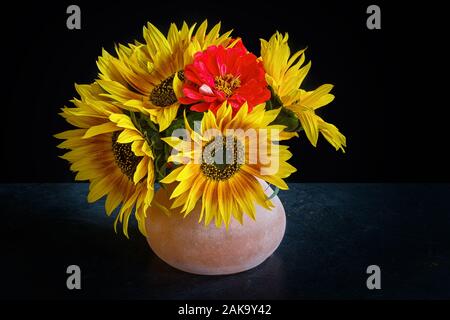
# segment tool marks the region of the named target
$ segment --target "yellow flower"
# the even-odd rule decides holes
[[[133,112],[141,112],[149,116],[152,121],[159,125],[159,130],[163,131],[169,126],[176,116],[180,104],[177,97],[182,96],[181,88],[184,77],[182,71],[186,65],[192,62],[195,53],[205,49],[211,45],[229,45],[231,30],[220,36],[220,23],[216,24],[207,34],[207,21],[204,21],[194,34],[195,24],[190,27],[184,22],[180,31],[175,24],[171,24],[167,37],[162,34],[155,26],[150,23],[142,30],[145,42],[125,45],[116,46],[117,58],[112,56],[104,50],[97,63],[100,71],[98,83],[105,91],[104,95],[114,100],[120,107]]]
[[[176,137],[169,137],[162,139],[179,152],[170,157],[169,161],[182,163],[160,182],[167,183],[178,182],[171,195],[175,199],[171,208],[182,207],[180,211],[187,215],[193,210],[197,202],[201,200],[201,211],[199,222],[203,219],[206,226],[214,219],[217,227],[221,226],[222,222],[228,227],[232,216],[243,224],[243,212],[255,220],[255,203],[265,208],[271,208],[272,204],[263,191],[258,179],[264,180],[281,189],[288,189],[287,184],[282,180],[297,170],[286,162],[292,155],[288,150],[287,146],[278,145],[278,141],[287,138],[282,135],[273,135],[286,127],[278,125],[269,125],[277,116],[281,109],[266,111],[264,104],[257,105],[250,114],[246,103],[241,107],[233,118],[232,114],[232,107],[225,102],[218,110],[215,115],[211,110],[204,114],[199,132],[192,130],[185,116],[185,124],[190,140],[182,140]],[[212,158],[212,154],[205,151],[210,145],[219,150],[226,150],[231,153],[228,161],[219,162]],[[263,159],[261,151],[267,151],[267,159]],[[272,167],[275,161],[278,166]],[[252,133],[258,134],[252,137]],[[229,145],[225,143],[231,141]]]
[[[88,202],[94,202],[106,195],[105,209],[109,216],[121,204],[120,210],[114,224],[115,231],[119,220],[123,225],[124,234],[128,237],[128,224],[129,218],[135,207],[135,215],[138,222],[139,229],[145,236],[145,222],[146,212],[151,203],[154,193],[154,177],[153,154],[147,142],[128,116],[122,113],[121,109],[102,96],[103,91],[98,84],[88,85],[77,85],[76,89],[82,99],[73,99],[74,107],[64,107],[61,114],[68,122],[78,128],[55,135],[55,137],[66,140],[57,147],[71,150],[61,157],[71,162],[71,170],[77,172],[75,180],[89,180],[90,184],[88,198]]]
[[[315,110],[330,103],[334,99],[334,95],[329,93],[334,86],[327,84],[323,85],[312,91],[305,91],[300,88],[311,66],[311,61],[303,66],[305,60],[304,49],[297,52],[291,56],[290,49],[288,45],[288,34],[286,33],[284,37],[278,32],[271,37],[269,41],[261,40],[261,57],[266,73],[266,80],[281,101],[283,106],[296,114],[310,142],[316,147],[318,139],[319,131],[330,144],[334,146],[336,150],[342,149],[343,153],[346,145],[346,137],[333,125],[326,122],[314,112]]]

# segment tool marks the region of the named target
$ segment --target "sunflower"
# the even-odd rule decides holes
[[[278,32],[267,41],[261,39],[261,57],[266,73],[266,79],[273,91],[278,97],[284,107],[294,112],[298,118],[310,142],[316,147],[320,132],[336,150],[342,149],[343,153],[346,145],[346,137],[333,125],[326,122],[316,114],[315,110],[330,103],[334,99],[334,95],[329,94],[333,87],[331,84],[325,84],[312,91],[306,91],[300,88],[311,66],[311,61],[303,66],[305,60],[304,49],[297,52],[291,56],[288,44],[288,34],[286,33],[284,37]]]
[[[182,206],[181,211],[186,215],[190,213],[201,198],[201,213],[199,219],[207,225],[215,218],[215,223],[218,228],[224,223],[228,227],[232,216],[243,224],[243,212],[255,220],[255,203],[270,210],[272,204],[265,194],[258,180],[262,179],[281,189],[288,189],[287,184],[282,180],[297,170],[286,162],[292,155],[288,150],[287,146],[278,145],[278,141],[284,139],[284,135],[278,136],[271,134],[283,130],[285,126],[277,125],[269,125],[277,116],[281,109],[266,111],[264,104],[256,105],[250,114],[248,110],[248,106],[245,102],[233,117],[233,106],[225,102],[215,113],[210,110],[204,114],[199,132],[192,130],[185,115],[185,125],[190,139],[185,140],[175,137],[168,137],[162,139],[179,152],[169,157],[169,161],[182,164],[165,177],[161,182],[166,183],[178,183],[170,196],[175,199],[171,208],[176,208]],[[214,150],[226,150],[228,161],[216,161]],[[266,150],[269,161],[259,156]],[[270,168],[274,161],[279,165],[275,168]],[[256,132],[257,136],[251,137],[251,132]],[[207,149],[214,145],[213,151]]]
[[[154,193],[154,172],[152,151],[146,140],[130,118],[106,98],[102,96],[103,90],[97,83],[89,85],[77,85],[76,89],[82,99],[73,99],[74,107],[64,107],[61,114],[68,122],[78,128],[55,135],[56,138],[66,140],[57,146],[63,149],[71,149],[61,157],[70,162],[72,171],[77,172],[75,180],[86,180],[90,182],[88,198],[88,202],[94,202],[106,195],[105,209],[109,216],[120,204],[120,210],[115,220],[114,227],[117,232],[117,221],[123,223],[124,234],[128,237],[128,224],[129,218],[135,207],[135,215],[138,222],[139,229],[145,236],[145,229],[144,220],[146,216],[146,212],[152,201]]]
[[[184,22],[180,31],[175,24],[171,24],[166,38],[153,24],[149,23],[143,30],[144,43],[139,43],[116,46],[117,59],[104,50],[97,63],[100,70],[98,84],[106,91],[102,94],[108,97],[121,107],[133,112],[140,112],[150,117],[153,122],[159,125],[159,131],[165,130],[175,118],[180,104],[177,97],[182,95],[181,88],[184,77],[183,70],[186,65],[192,62],[195,53],[203,50],[212,45],[227,45],[230,41],[230,31],[220,36],[220,23],[216,24],[207,34],[207,21],[204,21],[194,34],[195,24],[190,27]]]

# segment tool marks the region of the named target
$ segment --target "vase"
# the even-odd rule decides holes
[[[244,214],[244,221],[242,225],[232,217],[228,230],[224,226],[217,228],[213,222],[208,226],[198,222],[201,208],[201,200],[196,206],[185,218],[178,208],[169,210],[169,214],[154,205],[148,211],[146,221],[147,240],[151,248],[158,257],[173,267],[186,272],[203,275],[223,275],[241,272],[254,268],[265,261],[277,248],[281,242],[285,232],[286,220],[284,208],[278,196],[274,196],[271,200],[274,206],[270,211],[256,204],[256,221]],[[167,208],[171,206],[172,202],[169,198],[174,186],[169,184],[166,189],[160,188],[155,195],[155,200]],[[273,190],[263,181],[259,181],[268,196],[273,195]]]

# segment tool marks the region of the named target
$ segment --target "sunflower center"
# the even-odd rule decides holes
[[[131,180],[133,180],[133,176],[136,170],[137,165],[138,165],[142,158],[135,155],[131,149],[131,143],[123,144],[117,142],[119,132],[115,131],[112,135],[112,149],[115,161],[117,165],[121,170],[123,174],[124,174]]]
[[[166,107],[171,105],[178,101],[175,93],[173,89],[173,82],[175,74],[171,75],[171,76],[164,80],[152,90],[149,98],[152,103],[157,106],[162,107]],[[179,79],[184,81],[184,72],[179,70],[178,75]]]
[[[215,79],[215,88],[218,90],[222,91],[228,97],[229,97],[233,94],[234,90],[240,87],[241,83],[241,82],[238,76],[236,77],[231,74],[226,74],[222,76],[216,76]]]
[[[212,180],[219,181],[227,180],[240,170],[244,157],[244,149],[242,143],[235,138],[229,137],[230,138],[219,139],[215,139],[208,142],[203,149],[203,160],[200,168],[203,174],[208,178]]]

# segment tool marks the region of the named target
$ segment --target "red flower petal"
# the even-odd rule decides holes
[[[225,48],[222,46],[210,46],[205,51],[196,53],[192,64],[185,67],[185,76],[186,80],[183,86],[184,97],[179,99],[183,103],[187,103],[192,104],[191,110],[202,112],[209,110],[216,111],[224,101],[228,101],[236,112],[241,107],[243,103],[247,102],[250,111],[256,105],[264,102],[270,99],[270,92],[267,88],[267,83],[265,79],[265,72],[262,65],[254,54],[249,53],[240,39],[232,48]]]
[[[192,105],[190,108],[190,110],[200,112],[204,112],[208,110],[210,106],[210,103],[197,103],[199,104]]]

